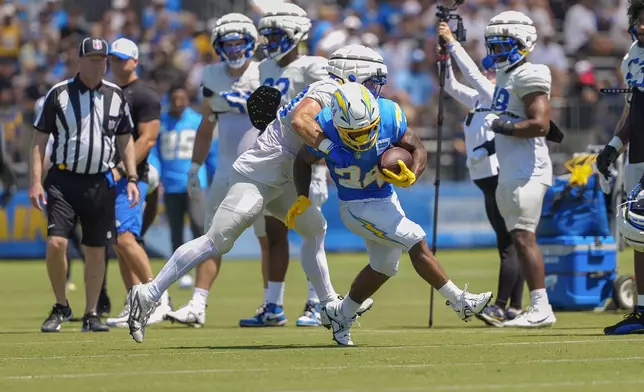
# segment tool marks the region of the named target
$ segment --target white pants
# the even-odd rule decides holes
[[[633,164],[629,163],[624,166],[624,191],[628,194],[632,191],[639,182],[641,178],[644,174],[644,163],[639,163]]]
[[[496,198],[499,210],[505,221],[506,226],[509,231],[516,230],[521,230],[535,233],[537,227],[541,216],[543,200],[548,186],[536,180],[514,180],[506,182],[499,182],[496,191]]]
[[[375,270],[387,276],[394,276],[398,269],[399,260],[403,250],[407,252],[414,246],[425,238],[426,234],[420,226],[407,218],[399,202],[395,192],[391,197],[383,199],[372,199],[349,201],[340,201],[339,207],[341,219],[348,229],[354,233],[364,238],[369,258],[370,266]]]

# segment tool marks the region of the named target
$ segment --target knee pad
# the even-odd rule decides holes
[[[315,237],[319,235],[323,235],[326,233],[327,223],[320,209],[314,206],[311,206],[302,214],[296,218],[295,227],[296,232],[303,237]]]
[[[395,260],[388,260],[384,259],[380,260],[377,258],[370,258],[369,264],[373,270],[391,278],[397,274],[399,265],[399,259]]]

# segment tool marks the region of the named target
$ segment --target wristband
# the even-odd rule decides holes
[[[454,42],[446,44],[445,46],[446,48],[449,52],[453,52],[455,49],[455,45],[457,41],[454,41]]]
[[[132,176],[128,176],[128,183],[131,183],[138,184],[139,180],[138,176],[130,175]]]
[[[618,136],[614,136],[613,139],[607,144],[613,147],[617,150],[619,151],[623,146],[623,142],[621,140]]]
[[[319,144],[318,149],[318,150],[323,152],[328,155],[328,154],[330,150],[333,145],[333,142],[329,139],[325,139]]]

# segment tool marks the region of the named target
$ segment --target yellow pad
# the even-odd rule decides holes
[[[290,208],[287,213],[286,222],[289,229],[295,229],[295,223],[296,217],[302,214],[310,207],[311,203],[310,199],[305,196],[299,196]]]
[[[414,173],[408,168],[402,160],[398,160],[397,162],[401,170],[399,175],[387,169],[382,169],[381,177],[386,181],[396,186],[403,187],[408,187],[412,185],[416,182],[416,177]]]

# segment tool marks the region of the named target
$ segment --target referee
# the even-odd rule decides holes
[[[66,262],[66,252],[69,234],[79,219],[83,234],[82,243],[85,247],[86,260],[85,269],[86,305],[82,327],[83,331],[109,331],[108,327],[102,323],[95,311],[105,272],[105,246],[115,240],[115,189],[113,160],[116,153],[117,143],[122,155],[128,179],[127,195],[133,207],[139,202],[138,182],[132,138],[132,120],[123,92],[115,85],[104,80],[107,64],[108,45],[104,39],[86,38],[81,43],[79,49],[79,71],[75,77],[58,83],[47,93],[42,111],[35,121],[35,130],[32,146],[29,195],[32,205],[40,210],[47,204],[48,229],[47,254],[47,269],[56,300],[49,316],[42,325],[41,332],[58,332],[63,322],[70,320],[73,316],[65,294]],[[42,173],[45,148],[50,134],[54,137],[51,159],[52,167],[47,176],[43,190]],[[45,188],[48,196],[45,201]]]

